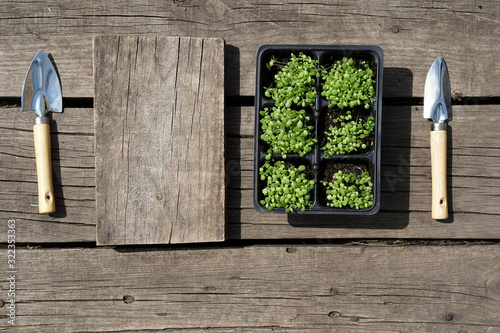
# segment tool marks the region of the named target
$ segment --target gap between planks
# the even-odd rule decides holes
[[[452,105],[500,105],[500,96],[457,96],[452,99]],[[423,97],[385,97],[383,100],[383,106],[414,106],[423,105]],[[90,97],[63,97],[63,107],[68,108],[93,108],[94,104],[94,98]],[[254,106],[255,96],[229,95],[225,98],[226,107],[243,107]],[[20,107],[21,103],[21,97],[0,96],[0,107]]]

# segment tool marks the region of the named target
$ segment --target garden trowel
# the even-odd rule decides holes
[[[432,121],[430,138],[431,152],[432,190],[432,218],[438,220],[444,220],[448,218],[447,185],[447,122],[452,119],[451,106],[451,91],[448,71],[446,63],[442,57],[438,57],[434,62],[429,71],[425,83],[424,108],[423,117]]]
[[[62,112],[62,95],[60,82],[56,70],[48,57],[41,49],[36,55],[32,61],[27,72],[23,87],[21,102],[22,111],[29,110],[34,111],[36,115],[35,122],[33,129],[38,183],[39,213],[50,213],[55,212],[55,200],[53,190],[51,159],[51,150],[49,121],[46,116],[48,112]]]

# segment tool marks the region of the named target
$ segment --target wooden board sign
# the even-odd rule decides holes
[[[190,243],[224,241],[225,237],[224,102],[224,40],[217,38],[94,36],[94,86],[97,223],[97,245]]]

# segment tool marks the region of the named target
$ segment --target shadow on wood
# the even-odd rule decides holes
[[[240,49],[232,45],[225,44],[225,86],[226,96],[229,96],[230,91],[233,95],[240,96]]]
[[[410,169],[411,125],[411,102],[413,82],[412,72],[406,68],[384,68],[384,76],[391,78],[390,82],[384,82],[384,86],[400,86],[402,99],[397,99],[400,106],[382,110],[381,194],[381,212],[396,213],[394,219],[387,218],[386,214],[376,214],[372,216],[340,215],[312,215],[292,214],[288,215],[288,223],[294,227],[347,228],[382,229],[405,229],[409,222]]]
[[[56,204],[56,211],[48,215],[52,218],[63,218],[67,216],[65,200],[63,186],[61,170],[60,143],[59,143],[57,122],[50,118],[51,138],[51,150],[52,166],[52,170],[54,193]]]
[[[453,128],[451,124],[452,123],[448,123],[447,132],[447,193],[448,215],[448,219],[444,220],[438,220],[438,222],[445,223],[454,223],[453,194],[453,177],[452,173],[453,167]]]
[[[226,96],[228,96],[230,91],[235,92],[239,95],[240,89],[240,69],[240,48],[226,44],[225,51],[225,84]],[[225,183],[226,189],[241,189],[241,153],[238,147],[236,156],[229,154],[229,140],[225,140]],[[241,107],[235,107],[229,108],[227,98],[225,104],[225,133],[226,137],[232,137],[233,141],[237,139],[239,148],[239,134],[241,130]],[[231,220],[241,222],[241,209],[233,209],[231,216]],[[226,202],[229,202],[229,195],[234,196],[236,191],[226,191]],[[239,240],[241,237],[240,228],[237,228],[237,235],[231,235]],[[226,226],[231,222],[226,214]],[[241,192],[238,190],[238,196],[237,200],[241,200]],[[236,80],[229,79],[237,76]]]
[[[226,157],[225,174],[226,194],[228,203],[232,201],[241,202],[242,198],[242,194],[241,190],[242,186],[242,168],[241,161],[242,159],[240,138],[233,137],[231,140],[226,140]],[[241,207],[232,207],[229,204],[227,210],[230,210],[231,214],[229,219],[229,211],[227,217],[227,225],[237,225],[231,229],[231,238],[240,239],[241,237]],[[233,117],[241,118],[241,108],[231,108],[231,110],[226,109],[226,113],[231,112]],[[228,154],[230,150],[232,154]]]

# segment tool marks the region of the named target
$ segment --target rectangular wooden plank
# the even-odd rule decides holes
[[[94,39],[95,81],[96,192],[97,208],[97,241],[100,245],[129,244],[185,243],[223,241],[225,236],[224,131],[224,41],[220,39],[204,38],[154,37],[119,37],[101,36]]]
[[[146,331],[189,332],[402,332],[424,331],[429,332],[471,331],[495,332],[500,330],[500,261],[499,245],[425,246],[376,247],[353,245],[308,245],[228,247],[166,250],[162,248],[118,249],[107,248],[37,249],[18,248],[17,252],[16,299],[16,331],[25,332],[97,332],[110,331],[142,332]],[[0,309],[0,315],[5,316],[10,310],[5,306]],[[8,270],[5,261],[0,265],[4,272]]]
[[[406,97],[423,95],[425,77],[430,66],[438,54],[446,58],[450,71],[451,85],[454,96],[498,96],[500,85],[500,70],[497,65],[500,27],[497,19],[500,15],[500,4],[495,0],[483,0],[480,4],[466,0],[447,2],[436,2],[432,0],[406,2],[378,0],[368,2],[359,0],[345,2],[301,1],[275,1],[247,0],[243,5],[237,0],[211,0],[170,1],[154,3],[142,0],[113,0],[89,4],[87,0],[39,2],[3,1],[0,7],[0,46],[0,69],[4,74],[0,84],[0,91],[3,96],[19,96],[26,69],[34,54],[41,48],[52,54],[60,72],[65,96],[78,97],[91,97],[93,93],[92,79],[92,36],[98,34],[163,34],[187,36],[224,38],[228,44],[227,71],[227,94],[232,95],[254,95],[256,50],[263,44],[377,44],[385,50],[384,96]]]
[[[500,158],[497,154],[500,144],[496,137],[496,124],[500,119],[499,107],[494,105],[475,106],[454,106],[454,120],[450,123],[451,133],[449,137],[449,180],[454,223],[440,223],[431,219],[429,194],[431,188],[429,138],[429,123],[422,118],[421,106],[386,106],[383,113],[382,168],[382,197],[383,211],[370,218],[343,217],[330,220],[326,217],[316,220],[303,217],[302,221],[278,214],[259,214],[253,208],[252,200],[253,136],[253,107],[228,107],[226,131],[227,141],[225,172],[228,195],[228,237],[232,239],[329,238],[391,238],[500,239],[500,230],[497,226],[500,212],[496,201],[500,193],[498,181]],[[52,115],[52,144],[57,213],[49,216],[37,214],[36,174],[32,133],[33,115],[15,108],[0,108],[0,117],[5,120],[0,129],[0,215],[3,220],[13,219],[20,220],[18,238],[25,243],[78,242],[95,242],[96,207],[95,196],[95,174],[93,109],[68,108],[61,114]],[[0,233],[6,233],[6,224],[0,224]]]

